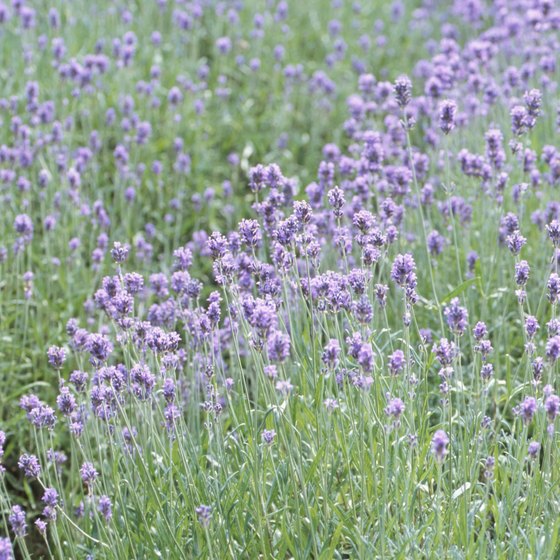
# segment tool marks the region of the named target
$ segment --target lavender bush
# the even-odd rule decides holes
[[[0,8],[4,86],[1,112],[0,178],[4,203],[1,301],[3,329],[0,452],[0,558],[556,558],[560,553],[558,381],[560,354],[560,175],[558,69],[560,10],[551,0],[362,3],[259,1],[236,2],[184,1],[43,4],[17,0]]]

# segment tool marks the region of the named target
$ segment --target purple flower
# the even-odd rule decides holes
[[[212,256],[216,259],[224,256],[227,250],[228,243],[226,238],[218,232],[213,232],[210,236],[207,241],[208,248]]]
[[[218,50],[221,54],[226,54],[231,50],[232,46],[231,39],[228,37],[221,37],[216,40],[216,46]]]
[[[276,365],[271,364],[271,365],[264,366],[263,371],[266,377],[270,379],[276,379],[278,375],[277,369]],[[278,389],[278,385],[276,388]]]
[[[512,108],[510,112],[511,120],[512,133],[516,136],[521,136],[526,131],[528,123],[528,114],[526,108],[518,105]]]
[[[130,378],[134,395],[141,400],[145,400],[149,398],[152,392],[156,382],[156,379],[146,364],[135,364],[130,370]]]
[[[271,330],[277,325],[277,318],[274,306],[271,302],[260,300],[259,300],[250,307],[250,313],[249,320],[252,326],[258,330],[261,336],[266,337]]]
[[[261,191],[265,187],[266,181],[266,169],[263,165],[259,164],[249,170],[249,184],[251,191],[255,193]]]
[[[384,284],[376,284],[374,288],[375,292],[375,296],[377,301],[381,307],[385,307],[387,299],[387,294],[389,290],[388,286]]]
[[[60,393],[57,397],[57,405],[62,414],[66,416],[70,415],[76,408],[76,401],[74,397],[70,392],[68,388],[64,386],[60,389]]]
[[[410,79],[404,75],[397,78],[394,83],[393,90],[396,99],[399,106],[402,108],[409,104],[411,98],[412,90],[412,85]]]
[[[46,537],[47,527],[47,525],[45,521],[41,519],[36,519],[35,522],[35,526],[40,534],[44,537]],[[1,553],[1,549],[0,551],[0,560],[4,560],[4,558]]]
[[[528,446],[528,454],[531,459],[535,459],[539,453],[540,451],[540,443],[538,442],[532,441]]]
[[[448,452],[447,446],[449,443],[449,438],[446,433],[446,432],[442,430],[437,430],[432,438],[431,447],[432,452],[438,461],[443,461]]]
[[[354,303],[354,313],[356,317],[361,323],[366,324],[370,322],[373,318],[373,308],[370,302],[368,297],[366,295],[362,295],[358,301]]]
[[[481,377],[484,381],[488,381],[492,377],[494,373],[494,369],[492,364],[490,363],[486,363],[481,367],[481,371],[480,373]]]
[[[271,361],[283,362],[289,357],[290,351],[290,336],[279,331],[273,331],[269,337],[267,342],[268,356]]]
[[[544,369],[545,364],[543,358],[541,357],[537,357],[532,363],[533,374],[535,379],[535,380],[539,380],[542,376]]]
[[[56,513],[56,507],[58,504],[58,492],[53,488],[47,488],[43,495],[42,502],[46,505],[43,509],[43,516],[50,521],[55,521],[57,516]]]
[[[143,289],[144,285],[144,278],[140,274],[133,272],[124,274],[124,284],[127,291],[129,293],[132,295],[138,294]]]
[[[14,560],[12,545],[9,538],[0,538],[0,560]]]
[[[46,488],[44,492],[43,496],[41,500],[47,506],[54,508],[58,505],[58,492],[53,488]]]
[[[47,429],[52,430],[56,423],[56,418],[55,411],[50,407],[44,404],[39,402],[37,406],[33,406],[28,412],[27,416],[30,421],[35,427],[40,428],[46,427]]]
[[[528,280],[530,273],[530,268],[527,261],[523,260],[516,263],[515,268],[515,280],[517,285],[521,286],[525,286]]]
[[[490,341],[485,339],[480,341],[474,346],[474,350],[482,354],[482,357],[483,361],[486,361],[487,357],[493,350],[493,349],[492,345]]]
[[[486,324],[483,322],[477,322],[477,323],[473,329],[473,335],[476,340],[480,340],[486,336],[487,336],[488,332]]]
[[[494,473],[493,473],[495,465],[495,458],[492,456],[488,456],[486,460],[485,461],[485,468],[484,475],[486,479],[490,479],[492,478]]]
[[[467,264],[469,273],[472,277],[477,262],[479,259],[479,255],[475,252],[477,251],[470,251],[467,256]]]
[[[108,357],[113,350],[113,346],[107,336],[99,333],[92,333],[87,337],[86,348],[94,359],[102,362],[106,361]]]
[[[345,203],[344,191],[337,186],[336,186],[328,192],[327,195],[330,206],[333,208],[333,213],[336,218],[340,218],[343,214],[342,209],[344,207]]]
[[[239,233],[244,244],[248,247],[254,248],[260,244],[262,237],[259,224],[257,220],[253,220],[243,219],[239,224]]]
[[[445,338],[441,338],[439,342],[433,346],[432,350],[436,356],[437,359],[443,367],[449,366],[453,361],[457,354],[457,350],[456,345],[452,342]]]
[[[33,235],[33,224],[30,217],[26,214],[22,214],[15,217],[14,226],[15,231],[25,239],[30,240]]]
[[[18,467],[23,471],[25,476],[29,478],[36,478],[40,476],[41,471],[41,467],[37,457],[33,455],[24,454],[20,456],[18,463]]]
[[[446,240],[444,236],[442,236],[439,232],[434,230],[428,234],[426,239],[429,250],[432,255],[436,256],[442,253],[445,245]]]
[[[439,109],[439,120],[440,128],[446,136],[455,126],[455,117],[457,109],[457,106],[455,102],[451,100],[445,100],[441,102]]]
[[[89,492],[91,492],[93,484],[98,477],[98,473],[95,468],[93,464],[88,462],[84,462],[80,469],[80,475]]]
[[[423,328],[419,330],[419,333],[422,343],[426,345],[432,343],[433,339],[433,335],[431,329],[427,328]]]
[[[531,129],[534,125],[534,122],[540,113],[540,110],[542,102],[542,94],[539,90],[535,89],[531,89],[530,91],[526,92],[523,97],[526,106],[529,119],[528,120],[528,125]]]
[[[525,330],[528,338],[531,339],[533,338],[537,331],[540,327],[537,319],[533,316],[530,315],[526,317],[525,322]]]
[[[554,394],[547,397],[545,401],[545,409],[548,418],[550,422],[553,422],[560,412],[560,397]]]
[[[517,255],[519,254],[522,248],[527,242],[526,238],[522,236],[518,230],[516,230],[506,238],[507,245],[512,254]]]
[[[285,380],[281,380],[277,382],[275,386],[276,390],[284,396],[288,396],[291,392],[293,390],[293,386],[289,381]]]
[[[547,324],[547,328],[549,337],[551,337],[560,334],[560,320],[552,318]]]
[[[389,369],[392,374],[395,375],[399,374],[404,368],[406,364],[406,360],[404,352],[399,349],[392,353],[389,357]]]
[[[200,505],[194,510],[197,515],[199,523],[204,527],[208,527],[210,523],[212,515],[212,507],[205,505]]]
[[[330,339],[323,351],[322,356],[322,360],[325,365],[333,370],[338,364],[341,350],[338,340],[334,339]]]
[[[546,344],[546,350],[545,348],[546,355],[549,361],[553,362],[557,361],[560,357],[560,335],[556,335],[550,338],[549,338]]]
[[[261,434],[263,442],[269,445],[272,444],[276,436],[276,431],[272,430],[265,429]]]
[[[27,530],[26,515],[25,511],[22,507],[18,505],[14,505],[8,518],[11,528],[16,537],[23,537],[27,534]]]
[[[520,404],[519,406],[515,407],[514,411],[517,415],[521,417],[526,424],[529,424],[532,420],[536,412],[537,408],[537,400],[533,397],[526,397]]]
[[[560,247],[560,222],[554,218],[546,227],[546,231],[554,246],[555,247]]]
[[[69,381],[73,384],[75,389],[78,393],[82,393],[85,390],[89,377],[88,373],[80,370],[75,370],[70,374]]]
[[[294,210],[294,214],[297,220],[301,225],[309,223],[312,215],[312,209],[308,202],[304,201],[294,201],[293,206]]]
[[[405,410],[405,406],[403,402],[400,398],[392,398],[385,409],[385,413],[389,416],[393,417],[397,421]]]
[[[398,285],[402,287],[413,284],[415,287],[416,283],[416,275],[415,273],[416,267],[414,259],[411,254],[407,253],[408,254],[400,254],[396,256],[393,262],[391,272],[391,279]]]
[[[98,510],[102,515],[106,521],[110,521],[112,517],[112,503],[109,497],[104,495],[99,498],[98,505]]]
[[[65,361],[66,357],[66,352],[64,348],[55,346],[50,346],[47,352],[48,363],[56,369],[61,369]]]
[[[129,245],[118,242],[114,242],[113,250],[112,248],[111,252],[111,256],[114,262],[118,264],[123,263],[127,259],[130,249]]]
[[[503,148],[503,135],[499,129],[491,129],[485,134],[486,146],[486,154],[491,163],[497,170],[502,168],[506,158]]]
[[[357,359],[364,372],[370,373],[373,370],[374,354],[372,347],[370,343],[363,343],[359,350]]]
[[[552,304],[556,304],[560,298],[560,276],[556,273],[552,273],[549,278],[548,283],[547,281],[548,295],[549,300]]]
[[[468,315],[466,308],[460,306],[459,298],[453,298],[450,302],[444,309],[444,315],[451,330],[455,333],[461,335],[464,333],[467,327]]]

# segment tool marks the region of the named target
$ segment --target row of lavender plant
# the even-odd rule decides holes
[[[276,162],[250,167],[247,182],[253,198],[251,214],[229,230],[200,232],[173,251],[173,257],[138,273],[132,265],[137,253],[124,235],[112,244],[104,237],[98,250],[110,253],[114,270],[102,278],[86,307],[86,320],[71,319],[66,325],[67,341],[54,341],[45,354],[58,382],[58,396],[49,403],[38,392],[24,395],[19,404],[28,419],[29,445],[19,451],[18,465],[30,489],[31,511],[27,512],[8,494],[2,477],[3,554],[10,559],[13,547],[29,558],[26,539],[32,531],[43,536],[48,555],[56,558],[247,557],[554,557],[558,552],[558,361],[560,357],[559,278],[560,242],[560,151],[552,144],[557,127],[557,51],[560,12],[547,2],[500,2],[480,12],[492,22],[464,42],[450,26],[428,60],[419,62],[411,79],[404,75],[389,82],[363,71],[347,104],[346,142],[325,144],[315,178],[300,194],[297,178],[287,177]],[[30,218],[18,215],[16,246],[25,251],[33,231]],[[2,431],[1,448],[11,442]]]

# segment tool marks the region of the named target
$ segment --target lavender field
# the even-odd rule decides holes
[[[556,0],[81,0],[0,0],[0,560],[47,559],[543,559],[560,559],[560,3]]]

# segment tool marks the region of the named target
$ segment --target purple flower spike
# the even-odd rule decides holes
[[[447,447],[449,443],[449,438],[445,431],[441,430],[437,430],[432,439],[431,450],[434,455],[439,462],[443,461],[448,452]]]

